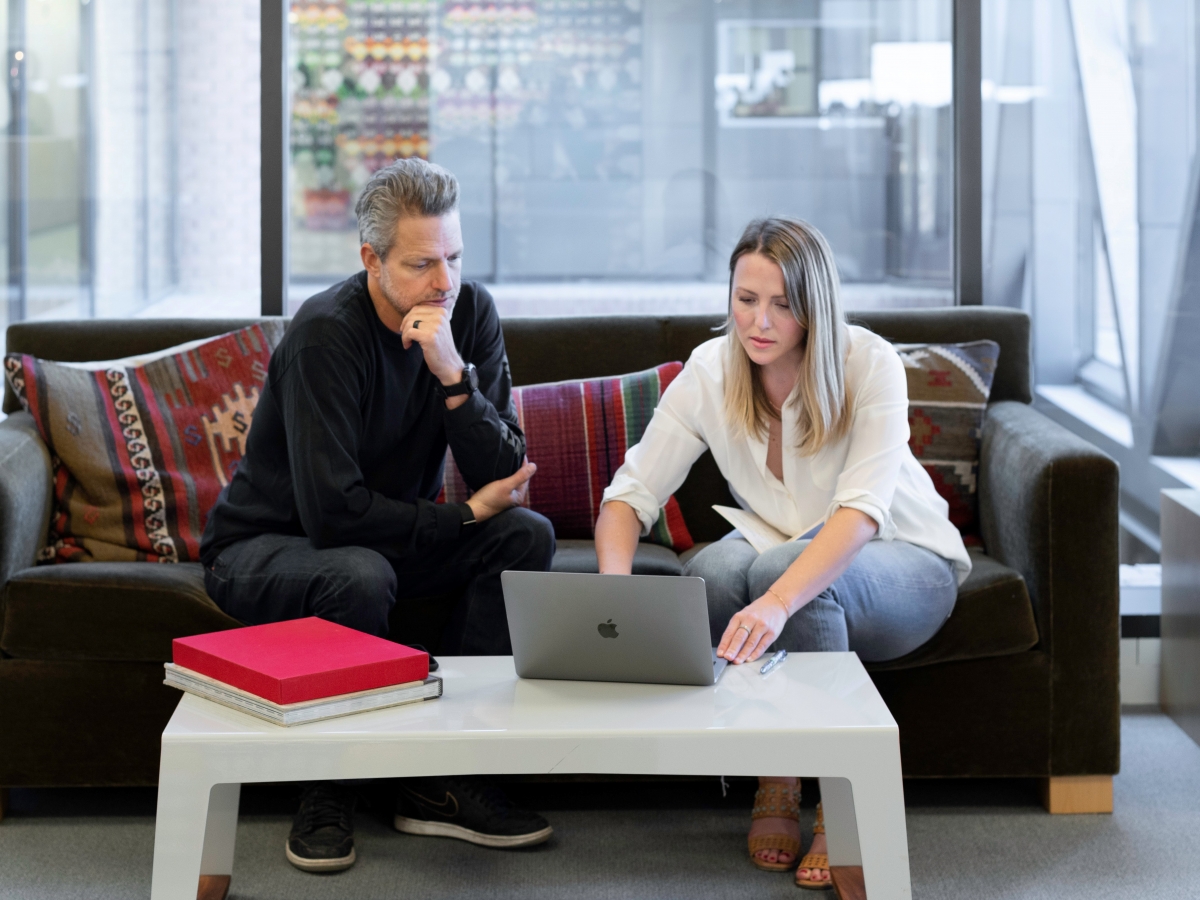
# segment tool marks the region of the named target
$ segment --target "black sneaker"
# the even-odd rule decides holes
[[[289,862],[297,868],[311,872],[336,872],[349,868],[356,860],[354,845],[354,811],[356,798],[353,789],[331,782],[318,782],[310,785],[305,789],[286,844],[286,855]]]
[[[517,807],[498,789],[468,778],[432,777],[402,780],[400,788],[394,825],[398,831],[418,835],[452,837],[483,846],[497,848],[513,848],[534,845],[547,840],[552,833],[552,826],[537,813]]]

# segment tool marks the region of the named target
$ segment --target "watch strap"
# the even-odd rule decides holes
[[[464,366],[462,378],[457,384],[448,386],[442,385],[440,388],[445,397],[468,395],[476,390],[478,385],[478,376],[473,364],[469,363]]]

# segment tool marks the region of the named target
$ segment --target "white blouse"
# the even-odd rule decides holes
[[[960,585],[970,572],[971,562],[957,528],[948,520],[948,506],[909,449],[907,382],[902,360],[891,344],[866,329],[848,325],[850,347],[845,366],[846,387],[854,399],[852,426],[844,437],[813,456],[801,456],[795,448],[797,409],[788,403],[782,411],[782,482],[767,469],[767,443],[759,437],[732,434],[724,416],[724,389],[729,337],[721,336],[697,346],[682,371],[664,393],[640,442],[630,448],[602,501],[620,500],[633,507],[647,535],[670,495],[680,488],[695,461],[709,448],[737,503],[787,535],[795,535],[827,520],[840,506],[859,510],[878,522],[876,539],[905,541],[927,549],[955,564]]]

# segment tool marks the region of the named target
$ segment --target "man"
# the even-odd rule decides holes
[[[239,469],[211,513],[200,550],[209,594],[224,611],[245,623],[256,624],[314,615],[386,638],[392,604],[465,587],[439,648],[447,654],[511,654],[499,577],[502,570],[548,570],[556,546],[547,519],[520,506],[536,466],[524,461],[525,445],[511,398],[511,382],[498,315],[487,291],[475,283],[461,284],[462,239],[457,207],[458,185],[451,173],[418,159],[407,159],[382,169],[367,183],[357,207],[364,271],[306,301],[272,357]],[[552,831],[542,816],[513,807],[499,792],[469,779],[407,779],[401,787],[395,827],[411,833],[448,835],[488,846],[515,847],[544,841]],[[354,864],[354,792],[348,784],[318,783],[306,788],[287,843],[288,861],[307,871],[336,871]],[[437,504],[447,443],[474,495],[464,504]]]

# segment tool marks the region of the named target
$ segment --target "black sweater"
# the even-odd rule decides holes
[[[467,510],[459,505],[434,503],[442,484],[447,442],[468,485],[473,489],[516,472],[526,449],[511,397],[511,381],[499,319],[491,297],[481,285],[464,283],[452,313],[451,328],[460,355],[478,369],[479,390],[455,410],[447,410],[417,343],[405,351],[400,337],[383,326],[369,297],[365,270],[305,302],[270,360],[266,382],[254,413],[244,458],[210,514],[201,545],[201,561],[207,566],[231,543],[263,533],[307,536],[316,548],[356,545],[376,548],[389,555],[406,554],[457,538]]]

